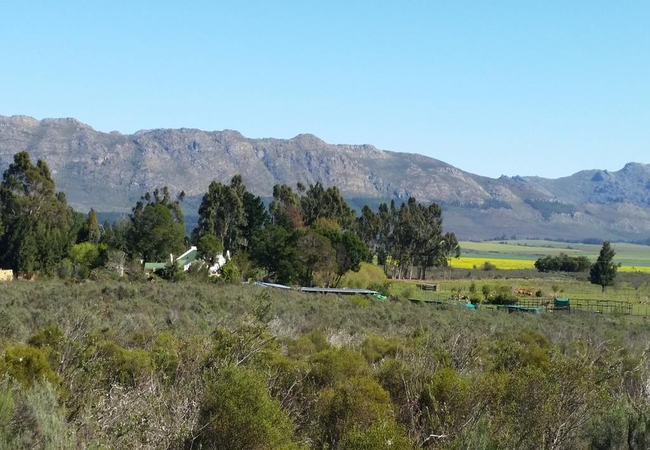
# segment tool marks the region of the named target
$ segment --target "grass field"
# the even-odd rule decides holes
[[[476,293],[482,298],[481,293],[483,286],[488,286],[489,290],[494,291],[503,286],[509,286],[513,291],[522,289],[535,293],[540,290],[541,297],[520,295],[518,300],[525,302],[534,300],[551,301],[555,297],[567,297],[573,302],[581,302],[585,304],[593,302],[629,302],[632,306],[633,315],[650,317],[650,279],[645,275],[645,281],[635,285],[622,279],[613,287],[609,287],[603,292],[600,286],[591,284],[587,280],[561,276],[548,278],[491,278],[439,280],[430,281],[438,284],[438,291],[423,291],[416,287],[419,281],[403,280],[391,280],[391,292],[395,295],[418,300],[436,300],[445,301],[451,299],[455,295],[471,297],[472,284]],[[480,271],[484,274],[498,274],[498,271],[486,272]]]
[[[478,242],[464,241],[460,243],[462,251],[461,258],[452,262],[452,266],[460,268],[472,268],[475,264],[478,268],[487,260],[501,269],[513,269],[532,268],[535,261],[540,257],[565,253],[571,256],[587,256],[590,260],[595,261],[600,250],[600,245],[534,240],[512,240],[508,241],[496,241]],[[622,243],[611,244],[616,252],[615,262],[622,264],[621,271],[637,271],[650,272],[650,247],[641,245]]]

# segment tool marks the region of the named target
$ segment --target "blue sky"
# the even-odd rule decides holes
[[[74,117],[102,131],[134,132],[139,129],[188,127],[209,130],[236,129],[246,136],[287,138],[310,132],[331,143],[372,144],[381,149],[425,154],[471,172],[494,177],[505,175],[538,175],[555,178],[589,168],[617,170],[630,161],[650,163],[650,2],[646,1],[375,1],[132,1],[21,1],[0,1],[0,114],[45,117]]]

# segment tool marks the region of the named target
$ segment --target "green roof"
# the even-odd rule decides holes
[[[198,252],[196,248],[192,248],[178,257],[175,262],[178,266],[182,267],[195,261],[198,259]],[[163,262],[147,262],[144,266],[144,270],[156,270],[165,268],[169,263]]]
[[[193,249],[187,252],[176,260],[176,263],[182,266],[193,262],[197,260],[198,256],[198,251],[195,249]]]

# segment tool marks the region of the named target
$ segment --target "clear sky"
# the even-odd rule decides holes
[[[188,127],[209,130],[234,129],[249,137],[289,138],[301,133],[313,133],[329,143],[372,144],[381,149],[425,154],[471,172],[494,177],[505,175],[538,175],[555,178],[589,168],[617,170],[630,161],[650,163],[650,1],[549,0],[525,1],[385,1],[381,0],[261,1],[10,1],[0,0],[0,115],[22,114],[37,117],[74,117],[102,131],[134,132],[139,129]]]

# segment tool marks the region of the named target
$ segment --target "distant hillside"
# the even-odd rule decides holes
[[[188,209],[194,208],[212,180],[227,182],[235,174],[240,173],[249,189],[261,196],[269,196],[275,183],[286,183],[290,185],[320,182],[326,186],[335,185],[356,205],[394,199],[402,200],[412,196],[422,201],[435,201],[443,204],[445,227],[465,239],[480,239],[501,236],[537,237],[559,239],[605,238],[630,240],[647,239],[650,235],[650,165],[631,163],[618,172],[586,170],[567,177],[553,180],[536,177],[504,177],[493,179],[468,173],[436,159],[414,154],[379,150],[370,145],[330,145],[312,135],[304,134],[288,140],[274,139],[250,139],[230,130],[209,132],[191,129],[141,131],[131,135],[99,132],[75,119],[47,119],[39,121],[26,116],[0,117],[0,169],[5,170],[16,152],[28,150],[34,159],[41,158],[50,164],[58,189],[65,191],[71,204],[84,212],[92,207],[99,211],[127,211],[144,192],[165,185],[177,192],[184,190],[190,198]]]

